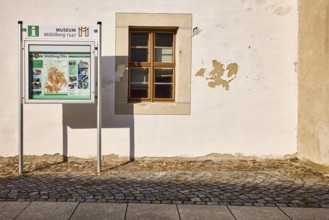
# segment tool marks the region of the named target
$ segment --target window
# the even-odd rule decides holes
[[[150,115],[189,115],[191,112],[191,77],[192,55],[192,14],[158,13],[116,13],[115,56],[115,114]]]
[[[175,87],[175,31],[159,30],[130,30],[129,35],[129,95],[128,100],[133,102],[136,101],[174,101]]]

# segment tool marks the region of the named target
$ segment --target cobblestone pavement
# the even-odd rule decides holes
[[[328,171],[293,158],[283,160],[244,158],[224,155],[190,159],[186,158],[142,158],[132,162],[112,156],[107,157],[102,161],[103,167],[102,175],[97,176],[95,172],[96,168],[96,161],[76,158],[69,158],[67,162],[63,162],[60,155],[51,156],[47,155],[39,157],[26,157],[24,168],[26,172],[23,176],[17,176],[17,158],[0,158],[0,201],[52,201],[128,203],[182,204],[227,205],[262,206],[295,207],[324,207],[329,208],[329,178]]]

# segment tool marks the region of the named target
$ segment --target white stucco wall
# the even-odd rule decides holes
[[[79,24],[92,25],[101,20],[103,25],[102,77],[103,83],[103,154],[116,154],[129,157],[130,147],[134,147],[135,156],[198,156],[214,153],[240,153],[246,155],[269,156],[281,156],[295,153],[297,149],[296,142],[297,110],[297,74],[295,70],[297,59],[298,21],[297,0],[183,0],[179,1],[173,0],[158,1],[144,0],[131,1],[97,0],[93,1],[83,0],[59,0],[55,1],[33,0],[14,0],[4,3],[0,9],[0,57],[1,75],[0,98],[1,102],[0,115],[0,156],[12,156],[18,154],[17,68],[17,21],[22,20],[25,24],[62,25]],[[193,27],[198,27],[201,31],[192,37],[192,53],[191,115],[181,116],[149,115],[114,115],[115,47],[115,12],[172,13],[188,13],[193,15]],[[24,105],[24,153],[36,155],[62,153],[64,145],[69,156],[91,157],[96,155],[96,113],[94,105],[56,105]],[[206,68],[206,74],[212,70],[212,60],[217,60],[224,64],[237,63],[239,67],[237,77],[229,83],[229,91],[221,87],[210,88],[206,79],[195,75],[202,68]]]

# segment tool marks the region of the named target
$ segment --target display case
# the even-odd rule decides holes
[[[95,103],[95,47],[94,42],[83,41],[79,42],[68,42],[32,41],[25,41],[25,66],[24,70],[25,84],[25,103]]]

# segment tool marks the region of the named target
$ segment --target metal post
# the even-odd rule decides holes
[[[97,75],[98,79],[97,84],[97,130],[97,173],[100,174],[101,172],[101,159],[102,155],[101,150],[101,138],[102,118],[102,99],[101,88],[102,90],[101,81],[101,37],[102,33],[101,28],[102,24],[101,22],[97,22],[98,34],[97,54],[97,64],[98,62],[97,69]]]
[[[19,172],[19,176],[23,174],[23,105],[22,84],[22,56],[22,45],[23,41],[22,30],[23,23],[22,21],[18,21],[18,39],[19,37],[18,46],[18,136],[19,154],[18,158],[19,162],[19,166],[18,168]]]

